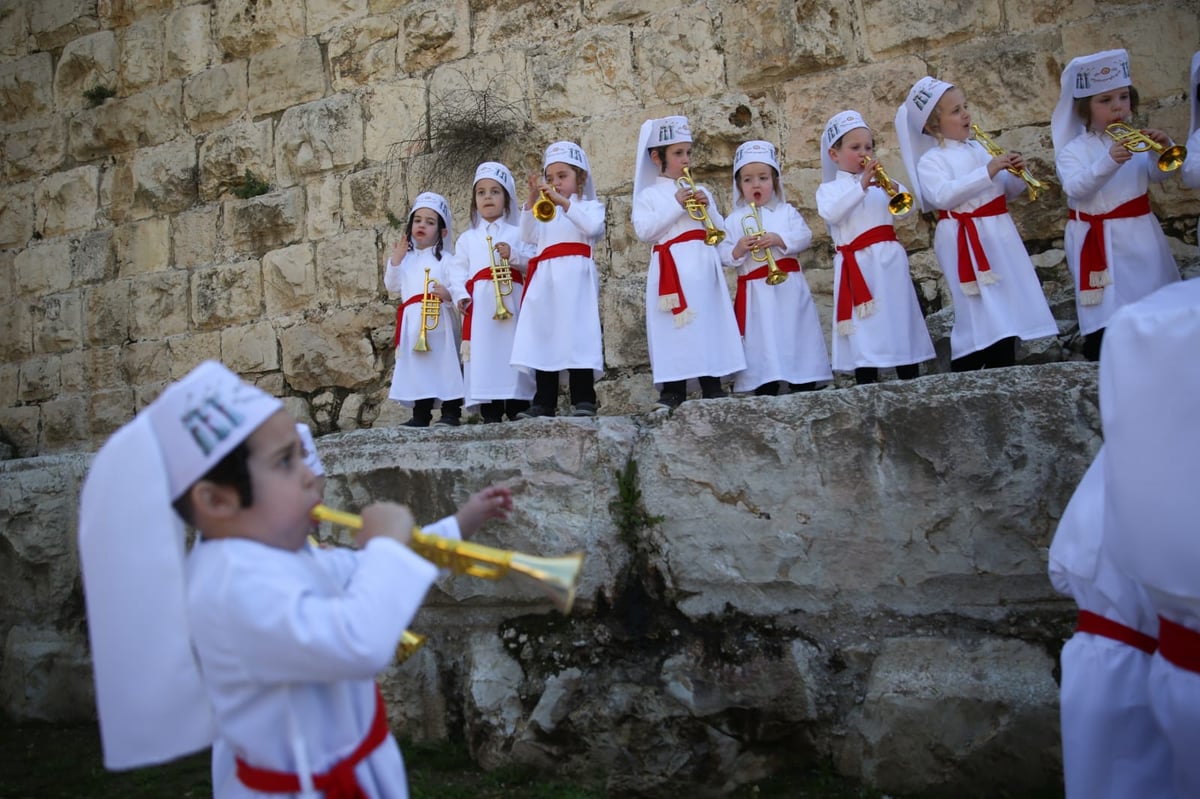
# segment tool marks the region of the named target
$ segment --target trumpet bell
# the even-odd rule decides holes
[[[570,613],[574,602],[583,560],[583,554],[579,553],[553,558],[547,558],[528,555],[521,553],[514,553],[510,566],[513,571],[535,581],[552,603],[565,615]]]
[[[711,246],[715,246],[724,240],[725,236],[724,232],[714,226],[713,227],[711,221],[706,229],[705,244]]]
[[[1187,149],[1182,145],[1177,144],[1165,149],[1159,157],[1157,164],[1159,170],[1165,172],[1171,172],[1179,169],[1185,162],[1187,155]]]
[[[535,219],[540,222],[548,222],[554,218],[556,214],[556,207],[553,201],[543,191],[539,198],[533,205],[532,212]]]
[[[897,216],[906,214],[912,209],[914,201],[912,195],[907,192],[898,192],[888,201],[888,209],[891,214]]]
[[[501,301],[498,305],[492,319],[498,321],[508,320],[512,317],[512,313],[507,308]]]
[[[429,348],[425,329],[423,327],[420,332],[417,340],[413,347],[413,352],[428,352]]]
[[[403,662],[413,655],[417,651],[426,643],[426,637],[422,635],[406,630],[402,634],[401,639],[396,650],[396,659],[398,663]]]

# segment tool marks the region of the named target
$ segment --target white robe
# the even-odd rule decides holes
[[[410,408],[416,400],[431,398],[440,401],[462,399],[465,395],[459,351],[456,313],[448,302],[441,304],[437,327],[426,332],[428,352],[415,352],[413,348],[420,334],[422,322],[422,304],[419,300],[404,309],[401,337],[395,352],[395,365],[388,397]],[[385,286],[402,303],[411,297],[424,293],[425,268],[430,268],[429,278],[448,286],[450,254],[444,251],[441,261],[434,256],[434,247],[423,249],[410,249],[398,266],[388,261],[385,273]]]
[[[599,308],[599,277],[594,257],[567,256],[540,262],[532,279],[527,286],[512,348],[511,365],[525,369],[560,372],[569,369],[591,368],[595,379],[603,375],[603,354]],[[554,244],[567,242],[582,243],[594,247],[605,233],[605,208],[601,202],[572,195],[567,212],[557,206],[554,218],[545,223],[535,220],[530,209],[523,210],[521,216],[521,232],[523,240],[533,245],[535,254]]]
[[[852,314],[853,333],[839,335],[836,316],[844,258],[839,251],[834,256],[834,317],[832,327],[833,368],[840,372],[850,372],[859,367],[890,367],[913,364],[933,359],[935,355],[929,333],[918,303],[905,249],[897,240],[872,244],[854,254],[874,302],[875,312],[865,317]],[[816,191],[817,212],[828,224],[835,246],[845,246],[866,231],[882,225],[892,226],[894,217],[888,210],[889,195],[874,185],[864,192],[858,176],[839,170],[833,180],[821,184]],[[895,183],[897,191],[908,191],[901,184]]]
[[[660,390],[663,383],[707,376],[724,377],[746,369],[746,362],[718,249],[698,240],[684,242],[673,247],[672,252],[678,268],[679,282],[694,318],[687,324],[677,327],[674,313],[659,309],[659,257],[651,251],[647,276],[646,303],[647,334],[654,384]],[[663,243],[691,230],[703,229],[703,224],[691,218],[674,196],[679,187],[669,178],[660,175],[653,185],[637,193],[633,200],[632,221],[636,235],[643,242]],[[724,220],[707,190],[701,189],[709,198],[708,215],[718,229],[724,229]]]
[[[1189,155],[1180,169],[1180,179],[1184,186],[1194,189],[1200,189],[1200,127],[1190,133],[1187,144]],[[1200,241],[1200,217],[1197,221],[1197,236]]]
[[[981,350],[1002,339],[1013,336],[1026,340],[1057,335],[1057,326],[1048,306],[1040,282],[1011,216],[1003,214],[973,220],[997,283],[978,282],[979,295],[965,295],[959,282],[957,237],[960,223],[952,218],[939,221],[935,230],[934,248],[953,299],[954,323],[951,333],[951,357],[959,358]],[[1002,195],[1013,198],[1027,188],[1020,178],[1002,170],[993,178],[988,178],[987,165],[991,158],[978,142],[947,140],[923,154],[917,168],[923,195],[933,208],[962,213],[973,211]]]
[[[505,320],[492,319],[497,310],[495,289],[491,279],[475,281],[471,295],[471,340],[464,341],[462,350],[466,405],[475,406],[496,400],[515,399],[532,400],[535,382],[529,373],[510,365],[517,324],[522,309],[523,283],[513,282],[510,294],[500,299],[512,316]],[[481,218],[474,227],[459,235],[449,267],[450,277],[449,289],[456,302],[467,298],[466,282],[480,270],[489,268],[492,262],[487,240],[490,235],[493,246],[506,242],[512,248],[509,263],[514,275],[524,275],[529,256],[533,254],[533,247],[521,241],[519,228],[502,220],[489,223]]]
[[[187,592],[190,631],[217,724],[218,738],[213,747],[214,796],[218,799],[266,799],[280,796],[253,791],[239,782],[233,758],[237,755],[256,767],[292,773],[322,774],[353,751],[366,736],[376,711],[375,677],[391,660],[403,630],[409,625],[439,570],[398,542],[380,538],[361,550],[305,548],[294,553],[245,539],[224,539],[198,542],[189,554]],[[384,742],[354,768],[359,783],[372,799],[405,799],[408,785],[400,749],[390,733]],[[458,537],[457,525],[451,519],[425,529],[445,537]]]
[[[764,278],[745,282],[746,317],[743,344],[747,367],[735,374],[734,391],[750,392],[766,383],[780,381],[792,383],[827,382],[833,378],[818,311],[803,272],[788,273],[786,281],[774,286],[768,285]],[[759,208],[763,230],[781,235],[785,249],[773,248],[772,253],[776,259],[795,258],[811,244],[813,234],[797,210],[790,204],[777,202],[773,207]],[[733,244],[744,235],[743,220],[751,213],[748,206],[739,206],[726,221],[726,238],[721,246],[740,277],[766,265],[748,252],[738,259],[732,257]]]
[[[1162,286],[1179,280],[1179,271],[1158,219],[1152,213],[1138,217],[1104,221],[1105,252],[1111,283],[1103,289],[1101,302],[1093,305],[1080,305],[1080,252],[1091,225],[1085,221],[1068,219],[1064,235],[1066,257],[1076,294],[1076,307],[1081,333],[1088,334],[1104,328],[1111,316],[1119,307],[1138,300]],[[1070,141],[1056,156],[1056,166],[1070,208],[1086,214],[1102,214],[1145,194],[1149,183],[1160,183],[1170,175],[1157,169],[1157,153],[1134,153],[1128,162],[1119,165],[1108,155],[1114,141],[1107,134],[1087,132]]]

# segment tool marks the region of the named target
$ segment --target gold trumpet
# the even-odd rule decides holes
[[[511,266],[506,258],[501,258],[497,263],[497,253],[491,237],[487,235],[486,239],[489,250],[491,274],[495,297],[496,310],[492,318],[494,320],[506,320],[512,318],[512,313],[508,310],[503,301],[503,297],[511,295],[512,289],[512,279]]]
[[[1036,201],[1040,193],[1048,188],[1047,184],[1037,179],[1026,169],[1009,168],[1007,171],[1021,178],[1027,184],[1029,201]],[[994,141],[981,131],[978,125],[972,124],[972,129],[976,139],[992,157],[1003,155],[1006,151],[997,145]]]
[[[557,608],[569,615],[574,600],[583,559],[582,552],[558,558],[544,558],[424,533],[419,527],[414,528],[409,546],[413,551],[441,568],[446,568],[456,573],[493,580],[497,580],[512,572],[536,581]],[[318,505],[312,510],[313,519],[359,530],[363,524],[360,516]]]
[[[788,276],[777,264],[770,247],[751,248],[751,259],[757,262],[766,262],[768,270],[766,283],[772,286],[777,285],[785,281]],[[750,203],[751,213],[743,217],[743,230],[746,236],[761,237],[765,232],[762,226],[760,213],[754,202]]]
[[[1187,156],[1187,149],[1182,145],[1175,145],[1164,147],[1138,130],[1121,121],[1107,125],[1105,131],[1108,135],[1130,152],[1137,153],[1152,150],[1158,154],[1157,167],[1161,172],[1170,172],[1179,169],[1185,161]]]
[[[888,211],[893,215],[902,215],[907,213],[911,210],[914,201],[912,195],[907,192],[901,192],[886,173],[880,163],[876,162],[875,170],[875,179],[880,188],[891,197],[888,204]],[[861,162],[864,166],[871,159],[867,157]]]
[[[440,309],[441,299],[430,291],[431,285],[436,286],[438,282],[430,278],[430,269],[426,267],[425,272],[424,289],[421,304],[421,326],[418,338],[413,348],[413,352],[428,352],[427,332],[436,329],[440,320]]]
[[[725,237],[725,233],[717,228],[710,218],[704,205],[693,197],[684,204],[690,218],[703,223],[706,233],[704,241],[706,245],[714,246],[720,243]],[[689,168],[685,167],[682,171],[684,175],[676,180],[676,186],[696,192],[696,185],[691,176]]]
[[[532,210],[535,219],[540,222],[548,222],[554,218],[557,211],[555,203],[548,196],[543,189],[538,199],[534,202]]]

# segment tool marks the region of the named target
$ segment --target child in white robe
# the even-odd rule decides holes
[[[1137,300],[1164,285],[1179,280],[1179,271],[1159,222],[1151,210],[1147,191],[1149,183],[1161,183],[1170,173],[1159,170],[1155,151],[1134,153],[1105,133],[1107,125],[1128,122],[1137,109],[1137,91],[1132,85],[1126,50],[1111,50],[1073,59],[1062,73],[1060,98],[1051,121],[1056,165],[1070,211],[1064,235],[1066,258],[1074,284],[1080,333],[1085,336],[1083,353],[1092,362],[1099,359],[1105,325],[1117,308]],[[1169,146],[1172,142],[1162,130],[1146,130],[1141,132],[1160,145]]]
[[[521,240],[515,182],[507,167],[497,162],[484,162],[477,167],[472,187],[472,226],[458,237],[450,264],[450,290],[462,315],[462,356],[467,407],[478,406],[484,423],[500,423],[506,414],[511,421],[529,407],[534,391],[532,374],[510,365],[513,343],[522,305],[526,266],[533,253],[533,247]],[[495,273],[501,274],[500,282],[492,281]],[[508,278],[503,277],[504,263],[508,269]]]
[[[373,677],[391,660],[398,640],[439,571],[407,547],[413,520],[406,507],[379,502],[364,509],[358,551],[317,549],[308,544],[313,509],[321,500],[315,475],[307,466],[295,422],[279,400],[246,383],[217,362],[206,362],[172,385],[141,414],[114,434],[93,460],[81,494],[79,544],[105,764],[114,770],[151,765],[213,745],[217,799],[247,799],[287,793],[357,789],[371,799],[408,796],[403,762]],[[457,516],[429,528],[444,536],[468,535],[488,518],[503,518],[512,506],[509,491],[493,487],[475,495]],[[195,526],[199,537],[185,561],[185,521]]]
[[[1185,161],[1181,169],[1181,181],[1187,188],[1200,189],[1200,51],[1194,53],[1191,61],[1189,86],[1191,111],[1190,120],[1190,133],[1187,143],[1187,148],[1190,155]],[[1197,238],[1200,243],[1200,218],[1197,220]]]
[[[512,349],[511,364],[533,373],[536,387],[532,406],[518,414],[518,419],[556,416],[560,382],[568,384],[573,417],[592,417],[598,412],[594,381],[603,375],[603,352],[599,307],[599,277],[592,249],[605,233],[605,207],[597,198],[586,153],[574,142],[559,141],[549,146],[544,154],[542,176],[529,175],[529,198],[522,211],[520,225],[523,240],[533,245],[536,254],[528,266],[523,304]],[[532,211],[544,195],[553,206],[552,218],[540,222]]]
[[[384,282],[388,291],[400,296],[394,340],[395,364],[388,397],[414,410],[405,427],[430,427],[434,406],[440,406],[441,412],[437,425],[459,426],[465,393],[451,292],[447,286],[450,279],[450,253],[443,251],[452,237],[452,220],[449,207],[442,195],[423,191],[415,200],[409,214],[404,238],[394,244],[386,268]]]
[[[654,410],[668,410],[678,407],[697,383],[703,398],[725,397],[722,379],[746,368],[746,361],[723,270],[723,259],[713,239],[723,240],[725,223],[706,187],[692,187],[677,183],[690,169],[692,135],[685,116],[647,120],[642,126],[637,147],[632,218],[635,233],[641,241],[653,243],[647,275],[646,310],[647,338],[655,388],[660,391]],[[706,213],[708,224],[697,218]]]
[[[920,362],[933,359],[934,349],[913,287],[906,250],[895,235],[894,219],[912,211],[902,207],[905,195],[914,203],[905,186],[889,178],[891,195],[879,185],[874,135],[858,111],[846,110],[829,119],[822,134],[822,160],[823,182],[816,191],[817,212],[827,223],[836,248],[834,259],[834,315],[832,335],[833,370],[854,373],[857,384],[876,383],[879,369],[893,367],[901,380],[918,377]],[[892,196],[902,199],[893,204]]]
[[[1016,196],[1027,188],[1022,179],[1008,170],[1023,170],[1024,159],[1015,151],[992,157],[972,136],[971,118],[962,89],[928,76],[915,83],[898,111],[895,122],[903,159],[913,186],[913,195],[923,209],[938,211],[939,221],[935,230],[934,249],[953,299],[954,323],[951,333],[951,364],[953,372],[1014,365],[1017,339],[1029,340],[1057,335],[1057,327],[1024,244],[1007,208],[1007,198]]]
[[[819,315],[797,256],[810,245],[813,234],[797,210],[786,201],[780,179],[780,167],[774,146],[762,140],[744,142],[736,151],[733,166],[733,209],[726,221],[726,242],[732,243],[728,260],[737,268],[738,280],[734,304],[747,367],[734,375],[734,391],[766,395],[777,395],[780,381],[788,384],[793,391],[810,390],[833,379]],[[773,284],[768,252],[778,271]]]

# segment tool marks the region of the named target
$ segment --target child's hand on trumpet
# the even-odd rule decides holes
[[[407,546],[409,544],[414,526],[414,517],[407,507],[393,502],[376,502],[362,509],[362,525],[355,535],[355,545],[361,549],[372,539],[378,537],[387,537]]]

